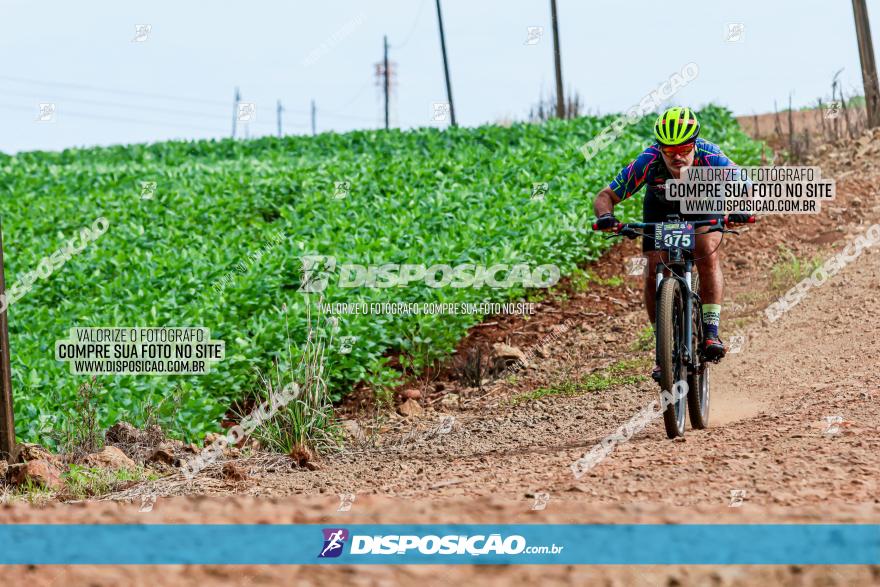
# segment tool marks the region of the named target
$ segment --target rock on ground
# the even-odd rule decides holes
[[[101,452],[88,455],[85,459],[85,463],[89,466],[103,468],[112,470],[127,469],[133,469],[137,466],[134,461],[118,448],[113,446],[105,446]]]
[[[30,482],[37,486],[54,490],[59,490],[63,487],[63,483],[60,470],[54,463],[47,460],[37,459],[20,464],[10,466],[8,474],[10,483],[14,485],[22,485]]]

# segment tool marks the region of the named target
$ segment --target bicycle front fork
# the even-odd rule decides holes
[[[698,350],[692,348],[693,326],[692,316],[693,306],[693,297],[691,289],[692,278],[693,262],[689,259],[683,260],[684,272],[685,292],[683,296],[683,341],[680,341],[681,345],[681,349],[687,362],[688,368],[692,369],[696,366],[695,354]],[[664,278],[664,264],[658,263],[656,270],[656,285],[655,290],[657,293]],[[675,278],[674,274],[671,278]],[[657,307],[659,310],[659,303]]]

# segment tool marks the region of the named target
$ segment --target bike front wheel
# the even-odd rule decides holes
[[[657,358],[661,373],[660,381],[661,391],[661,405],[666,405],[663,414],[665,427],[668,438],[684,436],[687,406],[687,393],[682,393],[676,398],[676,392],[680,392],[682,386],[686,386],[687,369],[684,354],[683,336],[684,326],[684,299],[681,285],[678,279],[666,278],[660,284],[657,308]]]

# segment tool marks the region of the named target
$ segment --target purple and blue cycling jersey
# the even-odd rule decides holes
[[[609,188],[622,200],[629,198],[647,183],[649,195],[665,199],[663,195],[666,180],[671,177],[661,155],[658,143],[654,143],[646,149],[627,166],[621,170],[614,180],[610,183]],[[695,145],[694,166],[704,166],[723,167],[736,165],[722,152],[720,147],[708,141],[698,138]]]

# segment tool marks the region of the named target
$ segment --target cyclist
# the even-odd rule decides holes
[[[671,178],[678,179],[683,169],[692,166],[709,166],[722,167],[735,165],[718,146],[699,137],[700,124],[693,110],[685,107],[674,107],[666,110],[658,117],[654,125],[655,142],[647,148],[617,175],[610,185],[599,192],[593,202],[599,230],[610,231],[620,222],[614,217],[613,209],[616,204],[630,197],[646,184],[647,189],[643,204],[643,222],[662,222],[672,215],[691,220],[721,219],[724,215],[711,215],[681,214],[679,203],[665,199],[665,181]],[[707,360],[718,361],[725,355],[726,349],[718,334],[723,293],[723,280],[718,250],[722,235],[718,232],[698,235],[695,246],[695,262],[700,278],[700,294],[705,335],[703,354]],[[644,298],[651,325],[655,323],[655,271],[662,254],[656,248],[653,238],[642,237],[642,249],[648,260],[644,286]],[[730,223],[746,223],[749,215],[736,214],[727,218]],[[655,366],[652,376],[659,380],[659,367]],[[703,227],[696,232],[705,232],[709,227]]]

